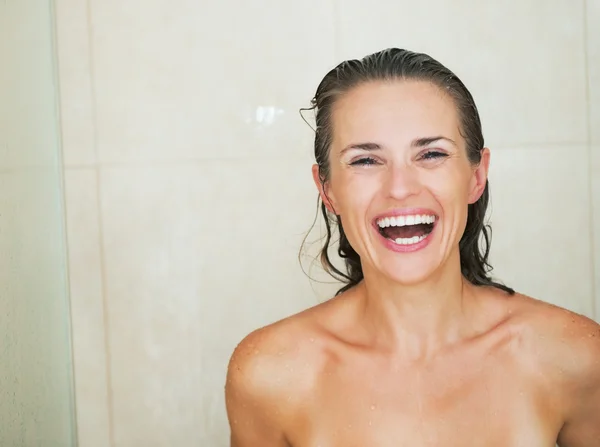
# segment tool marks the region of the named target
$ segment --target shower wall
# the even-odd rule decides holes
[[[0,445],[8,447],[67,447],[75,445],[75,436],[70,339],[70,320],[67,289],[67,268],[59,129],[53,36],[53,14],[51,2],[47,0],[0,1]]]
[[[491,173],[494,275],[520,291],[592,317],[600,318],[600,74],[600,0],[525,0],[506,2],[383,0],[256,0],[57,0],[61,93],[79,433],[80,447],[185,446],[227,447],[229,441],[222,394],[227,361],[236,343],[250,330],[327,299],[333,287],[309,281],[297,263],[297,252],[316,211],[316,191],[310,174],[312,133],[297,112],[308,104],[322,76],[340,60],[393,46],[428,52],[457,72],[472,92],[480,109],[487,143],[492,150]]]

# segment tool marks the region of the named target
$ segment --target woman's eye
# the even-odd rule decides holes
[[[426,160],[430,160],[435,159],[444,158],[448,156],[446,153],[438,151],[428,151],[421,156],[422,159]]]
[[[377,162],[374,158],[368,157],[364,157],[351,162],[350,165],[354,166],[357,165],[372,165],[377,164]]]

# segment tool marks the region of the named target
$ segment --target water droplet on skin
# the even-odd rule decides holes
[[[315,339],[311,337],[310,340],[310,342],[314,342],[315,340]]]
[[[371,410],[375,410],[376,408],[376,406],[375,405],[371,405],[370,409],[371,407]]]
[[[368,425],[371,426],[372,426],[372,422],[373,421],[369,420]]]

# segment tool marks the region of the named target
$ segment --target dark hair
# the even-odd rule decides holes
[[[330,171],[329,156],[332,139],[332,110],[335,103],[344,93],[363,83],[373,81],[414,80],[430,82],[445,91],[455,102],[461,122],[461,134],[465,140],[468,157],[472,164],[478,164],[481,159],[481,151],[484,147],[484,141],[479,114],[472,95],[456,75],[440,63],[427,55],[397,48],[390,48],[367,56],[359,60],[348,60],[341,63],[325,76],[318,87],[309,110],[314,110],[316,119],[314,147],[315,158],[319,168],[319,176],[323,184],[329,179]],[[487,181],[483,194],[476,202],[468,206],[468,215],[465,230],[459,243],[460,259],[462,275],[474,285],[494,286],[513,295],[514,290],[509,287],[492,280],[489,274],[492,268],[488,261],[491,241],[491,228],[485,224],[485,216],[490,194]],[[364,278],[360,258],[349,242],[345,234],[340,216],[329,213],[324,203],[320,201],[320,208],[326,224],[326,239],[320,255],[322,265],[331,276],[347,284],[335,294],[341,293],[358,284]],[[329,256],[329,246],[332,240],[332,225],[337,225],[339,236],[338,255],[344,260],[346,272],[341,271],[333,265]]]

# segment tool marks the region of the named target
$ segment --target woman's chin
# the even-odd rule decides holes
[[[433,275],[436,269],[432,262],[428,262],[424,260],[411,259],[404,262],[399,260],[395,260],[377,268],[379,275],[394,284],[401,286],[415,286],[427,282]]]

